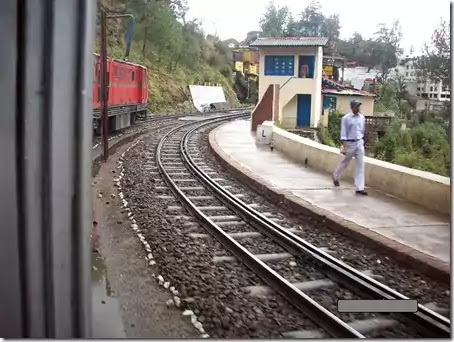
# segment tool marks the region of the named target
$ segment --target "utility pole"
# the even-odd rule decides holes
[[[107,50],[106,27],[106,13],[103,11],[101,11],[101,53],[100,57],[101,67],[101,87],[100,91],[101,101],[102,131],[103,153],[104,162],[106,162],[108,158],[108,95],[107,64]]]
[[[129,55],[131,42],[132,38],[134,22],[134,17],[130,14],[118,14],[107,16],[105,11],[101,11],[101,53],[100,57],[101,69],[101,90],[100,88],[101,104],[102,130],[103,154],[104,163],[108,158],[108,97],[109,95],[107,69],[107,29],[107,19],[129,17],[131,20],[128,28],[127,37],[127,45],[125,55],[125,60]]]

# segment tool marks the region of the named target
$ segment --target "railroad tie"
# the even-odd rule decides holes
[[[303,292],[306,292],[323,288],[327,288],[336,286],[336,283],[326,278],[327,279],[320,279],[311,281],[295,282],[291,284]],[[256,285],[254,286],[250,286],[245,288],[249,293],[250,296],[258,296],[256,297],[266,296],[274,291],[266,285]],[[383,278],[382,276],[374,275],[371,270],[367,270],[360,272],[372,278],[377,279]]]
[[[270,253],[266,254],[258,254],[254,255],[256,258],[264,262],[277,262],[288,259],[293,258],[293,256],[289,253]],[[217,256],[213,257],[213,263],[230,262],[235,262],[239,260],[234,256]]]
[[[390,319],[373,318],[371,319],[359,320],[353,321],[348,323],[351,327],[362,334],[367,334],[372,332],[384,330],[396,327],[399,323],[398,321]],[[282,333],[283,337],[288,338],[323,338],[328,337],[327,334],[322,331],[318,330],[300,330],[296,331],[293,331]]]

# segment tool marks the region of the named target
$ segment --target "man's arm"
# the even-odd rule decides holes
[[[362,119],[363,119],[362,134],[364,140],[365,135],[366,123],[365,117],[364,115]]]
[[[340,139],[344,148],[345,151],[346,149],[347,131],[347,115],[346,115],[342,117],[341,122],[341,126]]]

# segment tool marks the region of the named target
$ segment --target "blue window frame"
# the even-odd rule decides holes
[[[294,76],[294,56],[265,56],[265,76]]]

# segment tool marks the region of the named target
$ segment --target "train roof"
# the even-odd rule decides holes
[[[125,64],[142,68],[146,70],[147,70],[147,67],[134,63],[126,61],[111,57],[108,56],[108,58],[115,61],[120,63]],[[96,53],[94,53],[94,55],[100,57],[100,54]]]

